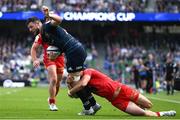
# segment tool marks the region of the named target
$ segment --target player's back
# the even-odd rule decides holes
[[[106,98],[109,100],[111,100],[113,95],[115,91],[115,90],[122,84],[116,81],[113,81],[111,78],[104,74],[94,69],[89,68],[89,69],[84,70],[84,74],[89,74],[91,76],[91,80],[89,81],[88,86],[89,86],[94,90],[96,91],[92,91],[96,94]]]
[[[42,35],[43,41],[49,44],[50,45],[57,46],[60,50],[66,54],[68,54],[72,52],[77,48],[79,47],[80,43],[72,36],[68,33],[61,27],[60,26],[56,26],[52,25],[49,21],[48,23],[43,24],[42,31]]]

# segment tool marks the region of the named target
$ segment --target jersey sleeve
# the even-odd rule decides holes
[[[41,44],[42,44],[42,39],[40,34],[36,36],[35,39],[34,43]]]
[[[92,75],[92,71],[88,69],[87,68],[84,72],[84,75],[88,75],[91,76]]]

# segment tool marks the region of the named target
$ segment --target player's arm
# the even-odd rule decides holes
[[[87,86],[88,82],[90,81],[91,77],[91,76],[86,74],[80,79],[82,80],[80,80],[76,83],[74,83],[74,85],[68,92],[69,96],[73,95],[74,94],[82,89],[86,86]],[[75,82],[75,81],[74,80],[74,82]]]
[[[44,12],[45,17],[47,20],[45,21],[50,20],[51,20],[51,24],[57,26],[58,25],[62,22],[62,18],[56,14],[55,14],[51,12],[49,12],[49,8],[47,6],[43,6],[42,8],[43,14]]]
[[[39,38],[39,36],[36,36],[35,40],[31,48],[31,57],[33,62],[33,66],[36,67],[38,67],[40,65],[40,61],[37,57],[37,53],[38,49],[40,46],[40,44],[36,42]]]

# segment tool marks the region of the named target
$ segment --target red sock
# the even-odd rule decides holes
[[[55,99],[49,99],[49,104],[55,104]]]
[[[156,112],[157,116],[160,117],[160,112]]]

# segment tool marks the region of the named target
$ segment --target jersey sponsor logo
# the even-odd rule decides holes
[[[83,66],[79,66],[74,69],[76,70],[80,70],[84,67]],[[68,71],[72,71],[73,70],[71,66],[70,68],[69,66]]]
[[[76,66],[76,70],[77,70],[84,68],[82,66],[78,66],[77,68]]]

